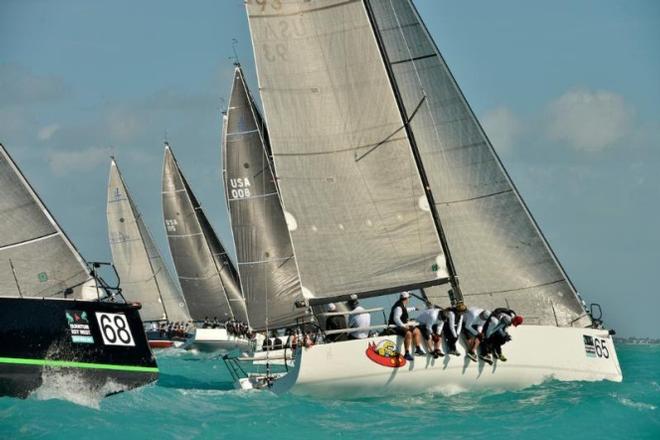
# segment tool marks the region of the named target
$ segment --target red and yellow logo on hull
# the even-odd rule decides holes
[[[366,351],[366,356],[374,362],[380,365],[392,368],[398,368],[403,366],[406,364],[406,360],[396,349],[395,343],[389,340],[385,340],[380,342],[377,347],[374,342],[370,343]]]

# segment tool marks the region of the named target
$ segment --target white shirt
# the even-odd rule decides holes
[[[416,319],[420,325],[425,326],[429,334],[431,334],[433,325],[437,323],[439,324],[438,317],[440,309],[434,307],[425,310],[420,313]],[[439,325],[437,334],[440,335],[443,327]]]
[[[453,337],[457,338],[461,331],[463,322],[463,314],[460,315],[457,323],[456,320],[456,314],[450,310],[445,313],[447,313],[447,320],[449,329]]]
[[[401,306],[397,306],[394,311],[393,318],[394,324],[398,327],[402,327],[402,328],[407,326],[407,323],[403,323],[401,319],[402,313],[403,311]],[[409,312],[415,311],[417,309],[414,307],[406,307],[406,310]]]
[[[366,329],[361,330],[349,333],[349,335],[355,338],[362,339],[366,339],[369,335],[369,331],[367,328],[371,326],[371,319],[369,313],[358,313],[360,312],[364,312],[365,309],[361,306],[357,306],[353,311],[354,314],[349,315],[349,319],[348,326],[351,328],[364,328]]]
[[[484,309],[474,307],[470,307],[464,314],[464,326],[466,330],[473,336],[477,336],[482,330],[485,322],[480,316]]]

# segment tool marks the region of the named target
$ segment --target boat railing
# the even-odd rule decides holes
[[[392,328],[396,326],[384,324],[378,324],[380,325],[375,325],[363,327],[349,327],[341,329],[327,330],[323,333],[326,335],[331,335],[345,333],[350,333],[362,331],[378,330],[382,330],[388,328]]]
[[[333,312],[326,312],[318,313],[319,316],[323,316],[328,317],[333,316],[352,315],[365,313],[369,313],[384,312],[384,309],[381,307],[377,308],[356,310],[341,312],[343,311]]]

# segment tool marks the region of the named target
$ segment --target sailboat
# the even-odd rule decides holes
[[[527,324],[510,331],[513,339],[506,347],[509,361],[487,365],[462,358],[418,358],[412,362],[386,362],[400,357],[401,339],[390,335],[299,348],[292,371],[272,382],[272,391],[319,396],[372,396],[399,392],[412,393],[443,389],[468,389],[522,387],[551,378],[562,380],[623,380],[611,334],[593,319],[537,225],[460,90],[411,0],[293,0],[285,2],[246,3],[265,118],[280,192],[306,301],[312,305],[345,300],[352,294],[363,298],[422,288],[432,302],[474,305],[490,309],[507,306],[525,317]]]
[[[246,351],[252,347],[248,338],[230,334],[225,327],[207,328],[199,324],[209,319],[226,321],[232,319],[249,324],[245,303],[241,292],[237,274],[224,248],[216,235],[180,169],[170,146],[166,142],[162,182],[162,200],[164,220],[169,246],[182,290],[192,318],[198,323],[193,340],[187,348],[192,348],[202,351],[229,351],[235,349]]]
[[[4,147],[0,145],[0,281],[0,396],[26,397],[51,376],[63,377],[59,382],[75,381],[105,394],[109,394],[151,383],[158,378],[158,367],[148,345],[139,314],[140,305],[124,303],[119,289],[110,287],[97,273],[100,263],[87,263],[60,227]]]
[[[130,300],[139,302],[143,306],[140,313],[144,323],[148,326],[147,337],[152,348],[164,348],[183,345],[185,337],[169,337],[165,330],[160,331],[158,323],[176,323],[187,324],[191,319],[183,295],[171,276],[126,186],[122,175],[114,158],[111,159],[107,192],[107,216],[109,240],[114,263],[122,281],[124,296]]]

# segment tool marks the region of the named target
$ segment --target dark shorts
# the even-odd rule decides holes
[[[409,329],[398,327],[396,327],[392,329],[394,332],[396,334],[400,336],[405,337],[405,336],[407,332],[412,331]]]
[[[432,327],[432,333],[429,333],[427,327],[424,325],[418,327],[424,339],[427,340],[431,338],[433,334],[437,335],[439,334],[441,329],[439,325],[437,324],[433,324]]]

